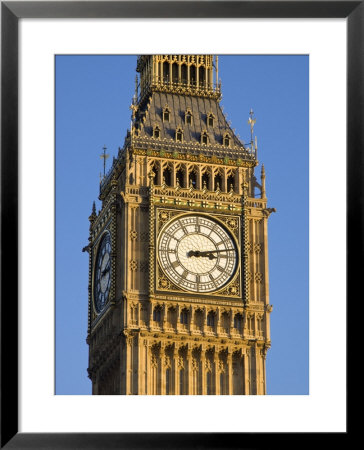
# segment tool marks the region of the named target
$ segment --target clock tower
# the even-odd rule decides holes
[[[88,326],[89,368],[93,394],[170,395],[257,395],[266,394],[266,355],[270,345],[269,319],[272,308],[269,302],[267,220],[274,208],[267,208],[264,165],[260,170],[260,184],[254,174],[258,162],[256,141],[253,136],[254,116],[250,112],[251,141],[248,145],[240,141],[227,121],[220,106],[221,86],[218,80],[218,57],[210,55],[143,55],[138,57],[135,93],[131,106],[132,122],[124,143],[100,185],[101,210],[97,212],[94,204],[90,217],[89,256],[89,322]]]

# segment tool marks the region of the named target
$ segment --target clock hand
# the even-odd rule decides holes
[[[192,250],[187,253],[187,256],[190,257],[194,256],[197,257],[206,256],[210,258],[208,259],[213,259],[217,257],[212,254],[214,253],[218,253],[230,251],[233,249],[223,249],[225,250],[220,250],[202,251],[194,251]]]

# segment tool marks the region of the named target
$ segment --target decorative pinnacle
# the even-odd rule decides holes
[[[95,219],[97,215],[96,214],[96,209],[95,200],[93,203],[91,215],[89,216],[89,220],[91,223],[92,224]]]
[[[261,171],[261,177],[265,177],[265,171],[264,164],[262,164]]]
[[[265,180],[266,176],[265,175],[265,171],[264,164],[262,164],[261,173],[261,198],[266,198],[266,185]]]

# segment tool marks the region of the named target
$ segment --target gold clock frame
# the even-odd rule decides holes
[[[152,241],[151,246],[155,249],[154,253],[155,275],[154,283],[155,287],[155,293],[162,292],[178,293],[185,296],[224,297],[228,296],[235,299],[240,300],[242,295],[241,276],[241,237],[239,232],[241,225],[241,217],[238,215],[230,215],[215,213],[204,213],[200,211],[190,210],[179,210],[172,208],[166,208],[155,206],[156,227],[151,236]],[[221,287],[214,291],[206,292],[194,292],[182,288],[173,283],[165,273],[160,263],[158,252],[158,244],[161,235],[170,222],[177,218],[192,215],[198,215],[202,217],[207,217],[217,222],[232,238],[236,247],[237,255],[237,264],[233,276]],[[228,221],[235,223],[236,227],[229,226]],[[165,220],[161,219],[164,214]]]

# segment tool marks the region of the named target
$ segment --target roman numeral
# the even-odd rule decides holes
[[[180,220],[178,220],[178,222],[180,226],[185,234],[188,234],[188,231],[187,230]]]

